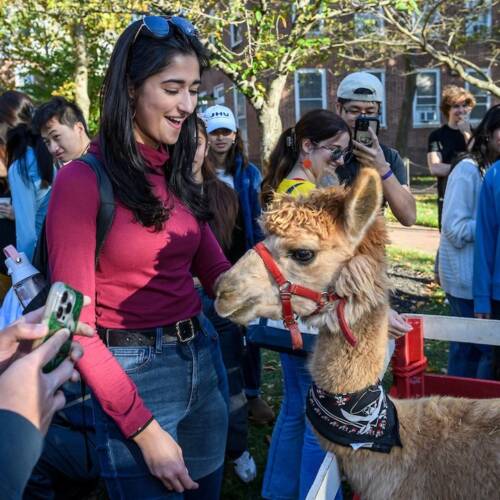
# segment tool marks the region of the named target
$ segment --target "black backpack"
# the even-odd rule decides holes
[[[115,203],[112,185],[103,164],[95,155],[88,153],[78,159],[88,165],[94,172],[96,176],[99,189],[100,205],[97,215],[96,228],[96,241],[95,262],[96,268],[100,252],[113,222],[115,211]],[[32,263],[46,279],[47,285],[28,305],[23,312],[24,314],[43,306],[46,301],[50,287],[51,281],[48,257],[48,249],[46,231],[46,222],[45,220],[35,249]]]

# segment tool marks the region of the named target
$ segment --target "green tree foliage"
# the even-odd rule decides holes
[[[155,10],[164,13],[179,9],[194,22],[212,55],[212,66],[219,69],[230,78],[238,90],[244,94],[255,110],[262,129],[261,156],[264,163],[282,130],[282,125],[279,113],[279,105],[288,78],[297,68],[316,64],[360,40],[352,36],[352,17],[357,8],[351,2],[335,0],[297,0],[293,1],[271,0],[252,1],[240,0],[187,0],[175,3],[158,0],[151,5]],[[231,44],[230,30],[241,35],[242,43]]]
[[[469,0],[461,2],[449,2],[445,0],[384,0],[380,1],[366,0],[364,8],[385,25],[385,36],[381,39],[373,38],[373,44],[385,47],[385,52],[399,55],[404,53],[414,56],[426,55],[431,57],[430,65],[444,66],[465,81],[478,88],[489,92],[500,98],[500,79],[495,79],[494,70],[498,65],[500,54],[500,46],[499,29],[495,22],[500,4],[499,0]],[[485,22],[489,17],[490,25]]]
[[[0,56],[4,62],[14,67],[18,76],[27,78],[23,89],[40,102],[47,99],[52,95],[62,95],[76,100],[90,118],[91,128],[95,128],[98,109],[98,91],[114,43],[119,33],[131,22],[133,13],[146,10],[146,2],[130,0],[116,2],[105,0],[0,0]]]

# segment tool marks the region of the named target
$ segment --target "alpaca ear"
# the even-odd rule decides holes
[[[373,168],[362,168],[359,173],[345,200],[344,209],[344,224],[345,230],[352,243],[357,246],[364,236],[367,230],[375,219],[381,207],[382,201],[382,187],[379,174]]]

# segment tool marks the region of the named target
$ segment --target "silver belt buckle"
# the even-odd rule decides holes
[[[193,323],[191,319],[185,319],[187,320],[182,320],[177,322],[176,325],[176,335],[178,339],[178,341],[182,343],[186,343],[194,339],[195,335],[195,331]],[[189,324],[190,330],[190,335],[187,337],[183,337],[181,330],[181,326],[186,323]]]

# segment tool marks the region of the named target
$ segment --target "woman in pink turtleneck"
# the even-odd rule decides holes
[[[96,326],[99,336],[78,339],[86,349],[78,368],[93,394],[100,465],[111,498],[199,498],[219,498],[227,425],[226,382],[216,333],[200,312],[200,301],[193,285],[192,273],[199,277],[205,290],[211,290],[217,277],[230,267],[206,222],[210,215],[200,189],[192,180],[191,167],[196,145],[196,122],[194,114],[202,70],[207,60],[193,27],[185,19],[148,16],[131,24],[117,40],[103,85],[100,130],[89,151],[101,160],[114,188],[116,207],[114,220],[95,267],[96,220],[99,204],[99,191],[93,171],[78,159],[61,170],[54,187],[47,220],[49,259],[52,279],[64,281],[93,298],[93,306],[85,309],[82,320]]]

